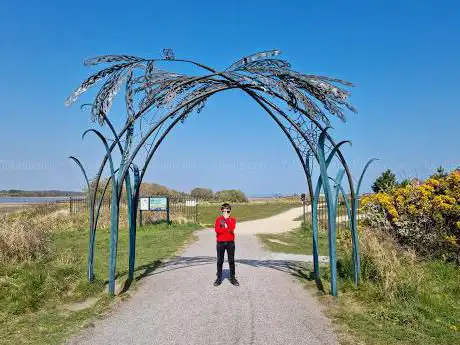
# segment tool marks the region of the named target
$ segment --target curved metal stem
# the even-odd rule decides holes
[[[365,166],[360,177],[359,181],[357,185],[356,192],[352,199],[353,203],[352,212],[352,217],[353,223],[351,223],[352,229],[352,238],[353,248],[354,262],[356,262],[356,267],[354,273],[354,278],[355,284],[359,284],[360,280],[360,274],[361,270],[360,269],[361,265],[360,254],[359,242],[358,231],[358,225],[357,212],[359,204],[359,194],[360,188],[364,175],[368,168],[371,163],[378,159],[374,158],[368,161]]]
[[[329,250],[329,260],[331,275],[331,294],[336,297],[338,293],[337,288],[337,273],[336,250],[336,231],[335,227],[336,223],[334,208],[335,206],[328,178],[324,149],[325,133],[327,130],[327,126],[320,135],[318,143],[318,153],[322,184],[325,196],[328,213],[328,226],[329,234],[328,238]]]
[[[114,296],[115,290],[115,284],[116,262],[118,239],[119,211],[119,200],[117,192],[118,182],[115,178],[115,170],[113,164],[112,156],[108,145],[106,140],[102,134],[98,131],[93,129],[89,129],[83,133],[83,137],[89,132],[93,132],[100,138],[103,143],[106,150],[109,155],[109,164],[112,178],[111,213],[110,240],[109,265],[109,294]]]
[[[90,283],[94,280],[94,264],[93,266],[94,258],[94,239],[93,220],[94,222],[93,213],[93,200],[89,197],[89,206],[88,204],[90,210],[89,215],[89,237],[88,246],[87,269],[87,278]],[[84,176],[87,186],[89,196],[91,192],[90,183],[85,170],[82,164],[79,159],[73,156],[68,157],[73,160],[77,164],[81,170]]]
[[[316,279],[320,279],[319,264],[318,241],[318,205],[320,197],[320,193],[322,186],[322,176],[319,175],[314,194],[314,199],[312,205],[312,226],[313,248],[314,270]],[[334,156],[339,148],[344,144],[350,141],[342,141],[335,145],[329,154],[325,162],[326,172]]]

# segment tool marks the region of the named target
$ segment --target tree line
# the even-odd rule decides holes
[[[175,190],[160,184],[154,183],[142,183],[140,189],[140,197],[145,197],[157,195],[162,195],[174,198],[185,198],[190,197],[195,198],[201,201],[232,202],[248,202],[248,198],[246,197],[245,193],[237,189],[227,189],[214,192],[210,188],[198,187],[192,189],[190,193]],[[97,192],[98,198],[101,196],[106,185],[107,187],[104,196],[105,199],[110,199],[111,191],[110,181],[107,185],[107,179],[102,179],[99,184]],[[95,188],[95,181],[92,181],[90,185],[91,189]],[[122,198],[126,198],[125,190],[124,189]],[[88,191],[86,187],[84,191],[87,196]]]

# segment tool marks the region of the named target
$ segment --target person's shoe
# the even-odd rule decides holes
[[[238,281],[235,277],[231,277],[230,279],[230,283],[236,286],[239,286],[240,285]]]
[[[219,286],[222,282],[221,278],[217,278],[214,283],[214,286]]]

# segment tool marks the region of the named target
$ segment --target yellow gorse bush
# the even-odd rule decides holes
[[[387,193],[382,192],[363,197],[362,204],[367,223],[372,226],[382,227],[382,218],[385,222],[385,230],[392,232],[400,243],[407,245],[423,253],[453,260],[460,263],[460,171],[456,170],[444,177],[432,177],[420,184],[410,183],[405,186],[398,187]]]

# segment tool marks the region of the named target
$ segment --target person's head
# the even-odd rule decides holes
[[[229,203],[225,203],[221,205],[221,210],[222,214],[226,214],[230,215],[231,211],[231,205]]]

